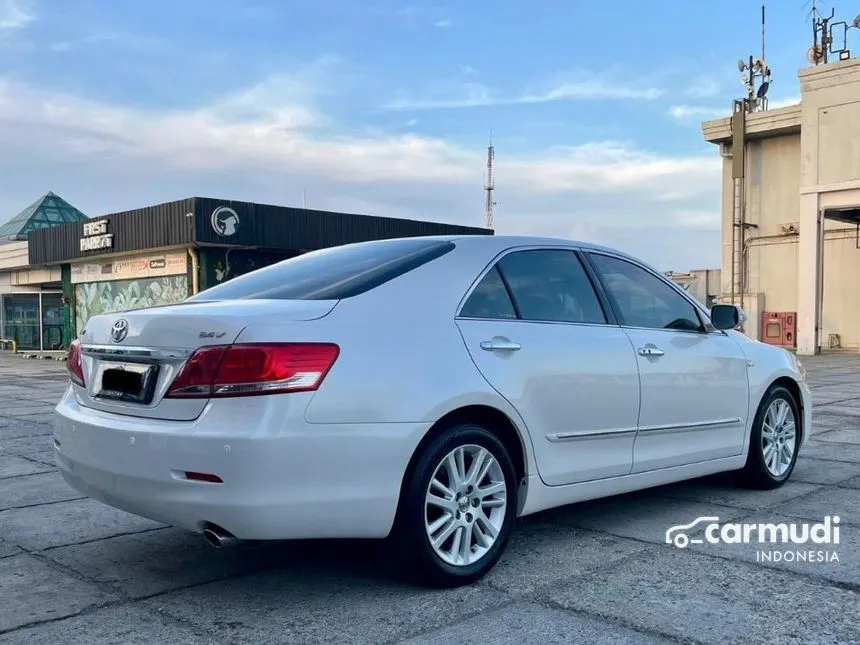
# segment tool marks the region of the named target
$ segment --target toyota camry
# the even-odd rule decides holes
[[[214,547],[251,541],[314,538],[376,538],[390,542],[390,554],[421,583],[450,586],[476,581],[497,563],[507,544],[515,518],[558,506],[727,471],[752,488],[773,489],[787,482],[811,426],[811,400],[801,363],[789,352],[742,335],[743,311],[726,303],[707,308],[650,266],[618,250],[565,240],[498,236],[445,236],[373,241],[314,251],[226,281],[175,304],[91,317],[68,353],[69,386],[57,406],[54,444],[58,465],[69,486],[112,507],[202,534]]]

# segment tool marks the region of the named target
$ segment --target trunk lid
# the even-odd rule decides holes
[[[87,387],[75,387],[81,405],[108,412],[145,418],[187,421],[197,418],[206,407],[209,399],[165,399],[164,395],[187,359],[200,347],[232,344],[247,325],[264,317],[268,323],[310,321],[324,317],[334,308],[337,300],[231,300],[189,302],[95,316],[89,319],[81,335],[82,356],[81,361]]]

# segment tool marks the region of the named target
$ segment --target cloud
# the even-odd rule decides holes
[[[347,134],[319,106],[332,84],[320,70],[324,65],[270,78],[193,109],[147,109],[111,103],[0,78],[0,135],[6,154],[0,158],[0,173],[6,180],[0,190],[0,213],[14,213],[48,189],[56,191],[92,215],[194,195],[200,195],[299,205],[303,189],[307,191],[308,207],[482,225],[484,147],[467,147],[449,139],[406,133]],[[687,270],[693,264],[718,265],[720,223],[709,214],[720,211],[720,156],[677,156],[656,154],[625,141],[601,141],[549,148],[516,155],[497,148],[496,171],[497,229],[499,233],[571,236],[579,230],[589,239],[620,246],[663,269]]]
[[[452,22],[451,20],[440,20],[434,23],[434,27],[439,28],[447,28],[451,27],[453,23]]]
[[[26,26],[36,18],[29,8],[29,3],[22,2],[21,0],[0,0],[0,29],[9,29],[22,28]]]
[[[499,162],[498,178],[507,173],[528,192],[565,193],[572,192],[601,194],[606,191],[619,192],[643,191],[650,194],[650,199],[656,202],[677,200],[682,201],[710,189],[715,178],[719,178],[720,162],[718,156],[669,157],[637,149],[620,142],[606,141],[544,151],[527,156]],[[683,176],[685,180],[681,183],[675,180]]]
[[[672,222],[678,227],[695,230],[710,231],[715,231],[720,229],[721,221],[721,213],[719,207],[715,207],[714,209],[705,211],[686,210],[682,209],[677,211],[672,214]]]
[[[683,104],[671,106],[668,110],[668,114],[672,117],[678,120],[689,120],[693,119],[699,121],[730,116],[731,112],[730,108],[720,108],[712,106],[695,106]]]
[[[529,91],[514,95],[500,95],[493,92],[485,85],[474,83],[458,84],[454,89],[446,88],[443,96],[425,97],[415,97],[403,94],[398,98],[382,105],[383,110],[431,110],[458,109],[504,105],[535,104],[564,101],[605,99],[614,100],[652,100],[662,96],[662,90],[654,87],[607,83],[596,78],[577,81],[563,82],[542,90]]]
[[[720,107],[713,105],[693,105],[681,104],[671,106],[667,111],[670,116],[677,120],[684,121],[694,121],[699,122],[707,120],[717,119],[731,116],[731,106]],[[800,101],[800,97],[794,97],[775,99],[768,100],[768,110],[774,110],[798,104]]]
[[[697,80],[687,89],[686,94],[695,98],[708,98],[718,95],[720,91],[720,85],[712,79],[708,78],[702,78]]]
[[[462,74],[467,75],[473,75],[477,74],[477,70],[473,66],[464,64],[458,64],[458,68]]]
[[[98,35],[94,36],[89,36],[77,40],[65,41],[54,43],[51,47],[52,50],[56,52],[67,52],[82,45],[114,41],[119,39],[119,36],[115,35]]]
[[[51,50],[58,53],[64,53],[90,46],[95,46],[105,44],[147,55],[164,51],[169,48],[169,42],[162,38],[151,36],[142,36],[137,34],[121,31],[110,33],[99,33],[78,38],[55,42],[49,46]]]
[[[523,96],[520,102],[528,103],[575,99],[655,99],[662,95],[662,90],[651,87],[637,87],[606,84],[600,81],[583,81],[585,82],[566,83],[553,88],[549,92]]]

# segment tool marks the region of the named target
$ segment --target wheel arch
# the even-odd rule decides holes
[[[771,381],[764,389],[757,406],[756,411],[760,408],[766,396],[776,387],[784,387],[793,397],[799,413],[796,423],[798,427],[800,435],[798,445],[802,444],[807,430],[804,425],[804,403],[799,384],[794,378],[786,375],[781,375]]]
[[[418,460],[429,444],[440,436],[447,430],[457,425],[470,423],[483,427],[497,437],[505,447],[509,454],[513,463],[518,484],[517,491],[517,516],[522,511],[527,496],[527,492],[530,454],[523,433],[509,415],[498,408],[487,404],[471,404],[458,407],[444,414],[429,428],[413,451],[402,477],[398,499],[398,514],[400,507],[400,501],[404,496],[404,490],[417,465]]]

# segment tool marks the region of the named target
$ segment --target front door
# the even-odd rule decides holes
[[[636,351],[641,381],[641,405],[638,434],[635,441],[633,472],[641,472],[734,456],[742,454],[748,409],[748,380],[746,359],[739,345],[724,333],[707,327],[692,303],[664,278],[635,263],[607,254],[589,253],[589,258],[606,290],[607,295]]]
[[[518,250],[507,253],[486,273],[462,307],[457,322],[471,357],[487,381],[518,410],[532,438],[539,474],[545,483],[553,486],[630,474],[639,407],[639,383],[636,360],[629,338],[619,326],[610,323],[577,254],[568,248]]]

